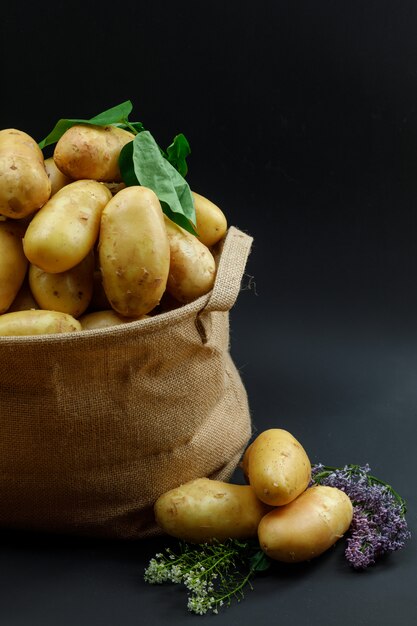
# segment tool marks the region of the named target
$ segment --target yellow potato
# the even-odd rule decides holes
[[[26,277],[18,293],[12,303],[7,312],[26,311],[32,309],[39,309],[39,306],[35,300],[30,289],[29,284],[27,277]]]
[[[65,272],[80,263],[87,255],[93,247],[99,233],[101,213],[106,204],[112,197],[111,192],[102,184],[92,180],[82,180],[68,184],[55,194],[34,217],[28,227],[23,241],[24,251],[30,262],[46,272],[53,273]]]
[[[6,221],[0,222],[0,313],[7,311],[15,298],[24,280],[28,263],[23,251],[22,240],[22,236],[23,232],[19,225],[14,222]]]
[[[159,497],[154,506],[155,517],[158,524],[163,531],[172,536],[194,543],[201,543],[210,542],[214,540],[223,541],[229,538],[244,538],[256,536],[258,525],[262,517],[271,509],[257,499],[253,490],[249,485],[235,485],[205,478],[199,478],[184,484],[177,488],[171,490]]]
[[[207,198],[195,192],[192,192],[196,214],[196,228],[199,239],[202,243],[208,247],[215,245],[225,234],[227,230],[227,221],[225,216],[221,209]]]
[[[216,266],[214,258],[209,249],[194,236],[177,225],[164,215],[166,230],[168,235],[170,250],[170,266],[167,284],[167,290],[175,299],[184,304],[190,302],[207,293],[213,288],[216,272]]]
[[[18,219],[31,214],[44,205],[51,195],[51,185],[45,169],[43,155],[35,140],[24,132],[16,129],[6,129],[0,131],[0,214],[11,218]]]
[[[262,432],[251,445],[248,462],[248,469],[249,481],[259,499],[272,506],[279,506],[287,504],[301,494],[308,486],[311,476],[311,465],[308,457],[303,447],[288,431],[280,429],[270,429]]]
[[[105,182],[119,182],[121,178],[118,161],[121,150],[128,143],[134,139],[134,135],[128,131],[112,126],[101,126],[75,125],[66,131],[56,144],[53,157],[57,167],[65,175],[75,180],[86,179],[92,179]]]
[[[106,328],[110,326],[119,325],[138,320],[147,318],[147,315],[140,316],[136,318],[127,318],[122,316],[112,309],[110,310],[97,311],[88,313],[80,317],[79,320],[83,330]]]
[[[126,187],[125,183],[121,182],[103,182],[104,185],[111,191],[112,195],[114,195]]]
[[[72,179],[64,175],[57,167],[52,156],[46,159],[44,163],[46,171],[51,183],[51,196],[53,195],[63,187],[72,182]]]
[[[246,449],[244,455],[240,464],[240,466],[243,472],[246,482],[249,483],[249,457],[252,444],[250,444]]]
[[[38,335],[81,331],[81,325],[76,319],[69,315],[61,312],[41,310],[30,310],[26,311],[19,311],[0,315],[0,336],[15,336]]]
[[[333,487],[317,485],[309,488],[295,500],[284,506],[276,508],[263,517],[258,528],[258,537],[261,548],[272,559],[285,562],[296,562],[309,560],[323,553],[335,543],[349,528],[352,520],[353,512],[352,504],[348,496],[342,491]]]
[[[165,290],[168,275],[170,258],[168,238],[166,233],[161,206],[156,194],[150,189],[139,186],[132,186],[118,192],[107,205],[102,214],[99,244],[99,257],[104,289],[112,308],[122,315],[128,317],[137,317],[151,311],[159,302]]]
[[[89,251],[91,252],[76,266],[64,272],[58,273],[48,273],[32,264],[29,266],[29,283],[31,291],[36,301],[41,309],[58,311],[69,314],[77,318],[86,310],[91,300],[93,289],[94,263],[94,258],[93,251]]]

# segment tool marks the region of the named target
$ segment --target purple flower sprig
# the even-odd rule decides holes
[[[376,562],[377,558],[385,554],[402,548],[410,535],[405,517],[406,511],[406,504],[403,498],[389,485],[383,481],[371,475],[369,466],[347,465],[342,468],[331,467],[318,464],[312,467],[312,483],[335,487],[345,492],[351,500],[353,505],[353,518],[349,531],[345,553],[347,560],[352,567],[359,570],[365,569]]]

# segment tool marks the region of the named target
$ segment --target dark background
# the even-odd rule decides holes
[[[128,98],[134,102],[134,118],[142,121],[160,143],[166,146],[177,132],[184,132],[191,144],[189,181],[192,188],[220,204],[231,223],[255,237],[242,292],[231,315],[231,350],[247,388],[255,432],[268,427],[288,428],[303,444],[313,461],[334,465],[369,462],[374,473],[392,484],[408,500],[410,529],[416,528],[417,345],[417,4],[413,1],[297,1],[215,2],[130,2],[89,6],[85,2],[2,6],[0,26],[1,76],[0,127],[18,127],[40,140],[61,116],[87,118]],[[364,574],[352,572],[344,562],[342,544],[307,566],[277,568],[257,581],[244,601],[213,618],[187,615],[184,594],[175,588],[146,586],[142,581],[143,567],[165,542],[113,543],[5,532],[0,533],[0,626],[93,625],[195,623],[207,618],[220,625],[283,622],[308,625],[412,626],[417,620],[415,540]]]

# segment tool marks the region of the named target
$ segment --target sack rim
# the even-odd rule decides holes
[[[210,306],[210,310],[217,310],[217,302],[211,303],[213,295],[217,293],[217,288],[223,284],[224,280],[222,268],[225,259],[221,259],[224,251],[228,257],[229,251],[237,240],[242,257],[243,264],[239,272],[239,284],[252,240],[250,236],[231,225],[228,230],[222,242],[222,249],[219,256],[219,265],[215,283],[212,290],[195,300],[172,310],[156,314],[155,316],[98,329],[92,329],[63,333],[55,333],[35,335],[9,336],[0,336],[0,348],[49,344],[62,344],[73,343],[78,346],[99,339],[128,339],[135,336],[156,332],[170,325],[199,315],[206,307]],[[230,303],[230,307],[238,293],[234,293]],[[236,286],[237,292],[240,287]]]

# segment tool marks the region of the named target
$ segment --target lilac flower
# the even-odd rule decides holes
[[[318,464],[312,467],[312,482],[335,487],[345,492],[351,499],[353,506],[353,517],[349,532],[345,554],[348,561],[355,569],[364,569],[375,563],[376,559],[385,553],[391,552],[402,548],[410,535],[405,517],[406,509],[404,500],[387,484],[371,475],[369,466],[348,465],[342,468],[333,468]]]

